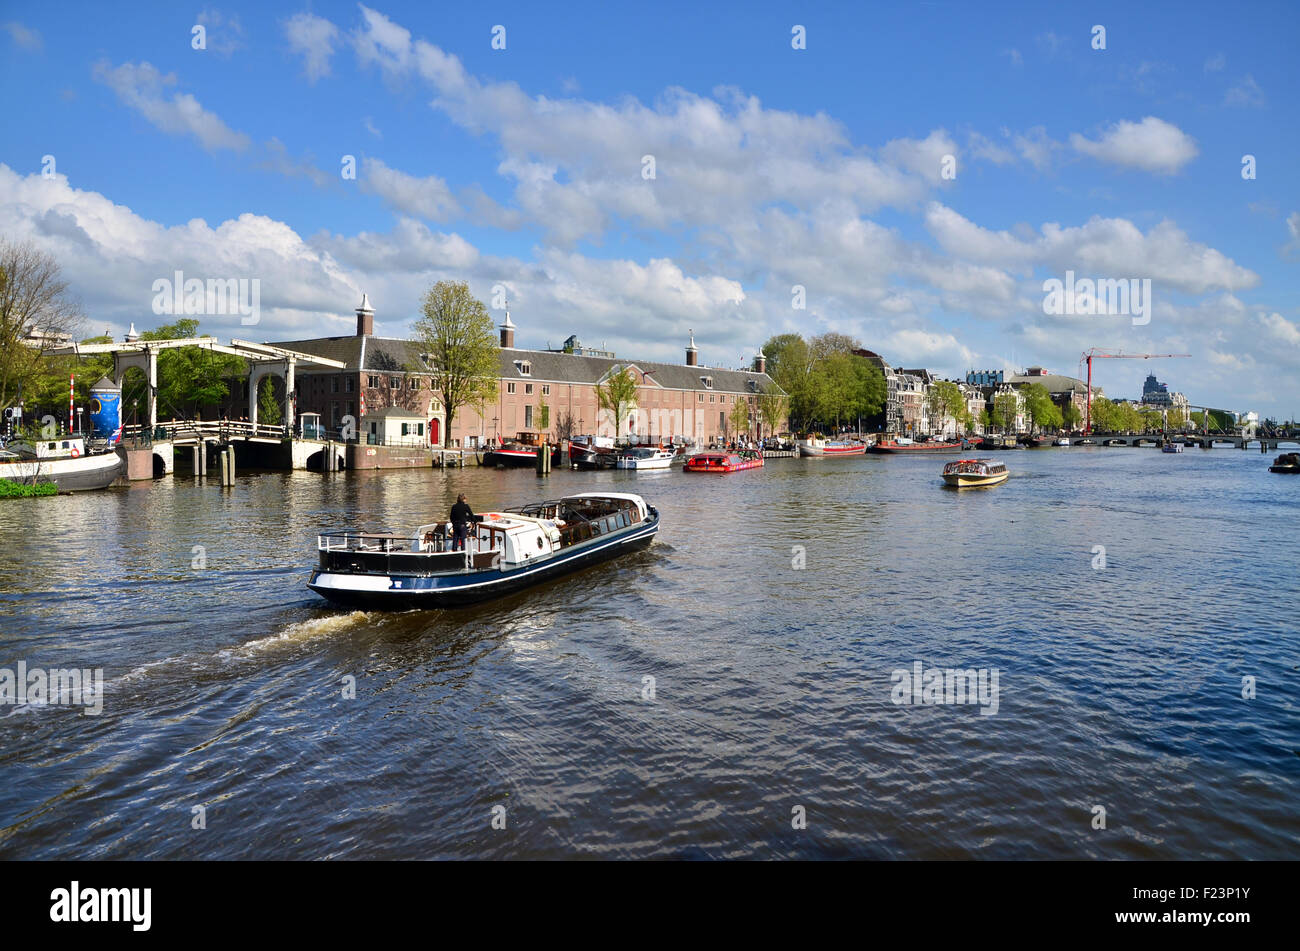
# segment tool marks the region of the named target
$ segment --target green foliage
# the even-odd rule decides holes
[[[57,495],[58,491],[55,483],[49,481],[32,483],[16,482],[6,479],[0,479],[0,499],[9,498],[21,498],[40,497]]]
[[[1033,383],[1026,388],[1025,395],[1026,412],[1033,427],[1043,429],[1059,429],[1063,422],[1063,414],[1059,407],[1053,402],[1049,391],[1041,383]]]
[[[595,390],[598,406],[612,413],[615,421],[615,438],[621,436],[622,422],[629,410],[636,405],[637,381],[634,373],[627,366],[616,369],[612,367],[604,381],[596,385]]]
[[[272,426],[281,424],[283,420],[280,404],[275,395],[274,379],[270,377],[265,377],[259,382],[258,405],[258,420],[259,424]]]
[[[499,351],[492,321],[484,304],[472,296],[466,283],[439,281],[423,297],[422,314],[413,325],[413,338],[429,356],[432,387],[445,412],[444,446],[449,445],[454,415],[464,405],[482,405],[496,397],[499,384]]]
[[[781,334],[768,340],[762,348],[768,359],[768,373],[788,396],[788,412],[792,427],[803,429],[879,413],[885,402],[886,387],[883,375],[871,362],[851,352],[860,348],[858,342],[841,334],[827,333],[807,341],[797,334]]]
[[[789,397],[778,392],[773,387],[760,393],[758,400],[758,415],[770,433],[774,433],[781,424],[787,420],[789,411]]]
[[[748,433],[750,418],[748,403],[744,398],[737,398],[729,415],[732,429],[738,434]]]
[[[1077,429],[1082,420],[1082,414],[1076,405],[1071,400],[1061,411],[1062,423],[1062,427],[1069,430]]]
[[[1004,433],[1010,433],[1013,429],[1019,406],[1019,402],[1016,394],[1011,392],[1004,392],[995,396],[993,417]]]
[[[203,405],[223,403],[229,396],[229,383],[247,375],[247,363],[242,357],[214,352],[199,346],[160,350],[158,357],[158,405],[160,418],[195,418]],[[174,322],[140,334],[141,340],[161,340],[198,338],[199,321],[192,318],[182,318]],[[124,383],[123,406],[138,401],[143,405],[148,401],[141,382],[129,387]]]
[[[550,421],[550,408],[544,396],[540,396],[538,411],[538,427],[543,432],[549,431]]]

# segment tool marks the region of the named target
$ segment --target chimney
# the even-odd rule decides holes
[[[698,366],[698,351],[694,344],[693,335],[693,330],[690,330],[690,341],[686,351],[686,366]]]
[[[761,374],[766,373],[766,360],[765,355],[761,348],[756,353],[754,359],[754,372]]]
[[[508,349],[514,348],[515,332],[515,326],[511,320],[508,309],[507,308],[504,322],[499,326],[500,334],[500,344],[501,348]]]
[[[361,304],[355,311],[357,318],[357,336],[366,336],[373,335],[373,316],[374,312],[369,303],[367,294],[363,293],[363,298]]]

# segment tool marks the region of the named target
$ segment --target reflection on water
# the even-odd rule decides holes
[[[1300,845],[1297,686],[1296,492],[1257,453],[1071,449],[1004,453],[1013,478],[996,489],[942,492],[942,457],[774,460],[763,469],[719,478],[667,473],[467,470],[243,475],[232,490],[173,479],[108,492],[0,505],[0,666],[104,668],[105,712],[96,718],[57,705],[0,706],[0,855],[7,857],[414,857],[441,856],[1284,857]],[[664,515],[658,542],[648,550],[494,603],[453,611],[391,613],[336,610],[305,590],[317,530],[345,526],[395,530],[445,515],[459,490],[480,511],[597,487],[642,492]],[[999,669],[999,712],[983,717],[975,706],[893,704],[891,672],[913,665]],[[1092,829],[1093,806],[1106,806],[1108,829]],[[492,829],[493,806],[506,807],[507,830]],[[808,829],[791,828],[793,807],[806,809]],[[1256,698],[1242,699],[1242,677],[1256,677]],[[204,806],[207,830],[192,829],[193,807]]]

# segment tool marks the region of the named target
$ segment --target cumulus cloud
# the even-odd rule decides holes
[[[113,90],[121,101],[138,112],[156,127],[169,134],[188,134],[194,136],[207,151],[226,150],[243,151],[250,145],[248,136],[229,127],[215,114],[206,110],[191,94],[174,92],[168,97],[165,90],[177,83],[175,74],[164,74],[146,61],[138,65],[129,62],[115,67],[103,60],[94,66],[93,77]]]
[[[301,12],[285,21],[284,26],[290,50],[303,58],[305,76],[313,83],[330,74],[332,56],[340,37],[340,32],[333,22],[309,12]]]
[[[1232,84],[1226,92],[1224,102],[1228,106],[1250,107],[1257,108],[1263,107],[1267,102],[1262,89],[1252,75],[1246,75]]]
[[[218,9],[208,8],[200,12],[196,19],[196,23],[204,26],[206,33],[205,39],[206,49],[227,58],[246,45],[244,41],[244,30],[238,15],[228,14]]]
[[[1078,151],[1104,162],[1164,174],[1174,174],[1199,154],[1195,141],[1177,127],[1161,119],[1149,116],[1138,122],[1123,120],[1107,128],[1096,141],[1077,133],[1070,135],[1070,145]]]
[[[363,161],[362,190],[377,195],[390,207],[404,214],[436,221],[444,221],[459,214],[460,210],[445,180],[436,176],[419,178],[392,168],[377,158],[367,158]]]

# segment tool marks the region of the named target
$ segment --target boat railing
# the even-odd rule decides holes
[[[402,553],[425,554],[450,552],[455,541],[450,533],[437,535],[431,542],[423,540],[415,534],[404,535],[382,532],[363,532],[351,530],[341,530],[318,534],[318,551],[333,553],[378,553],[387,554]],[[465,550],[470,554],[500,551],[494,533],[489,533],[491,541],[482,541],[477,533],[469,533],[465,540]]]

